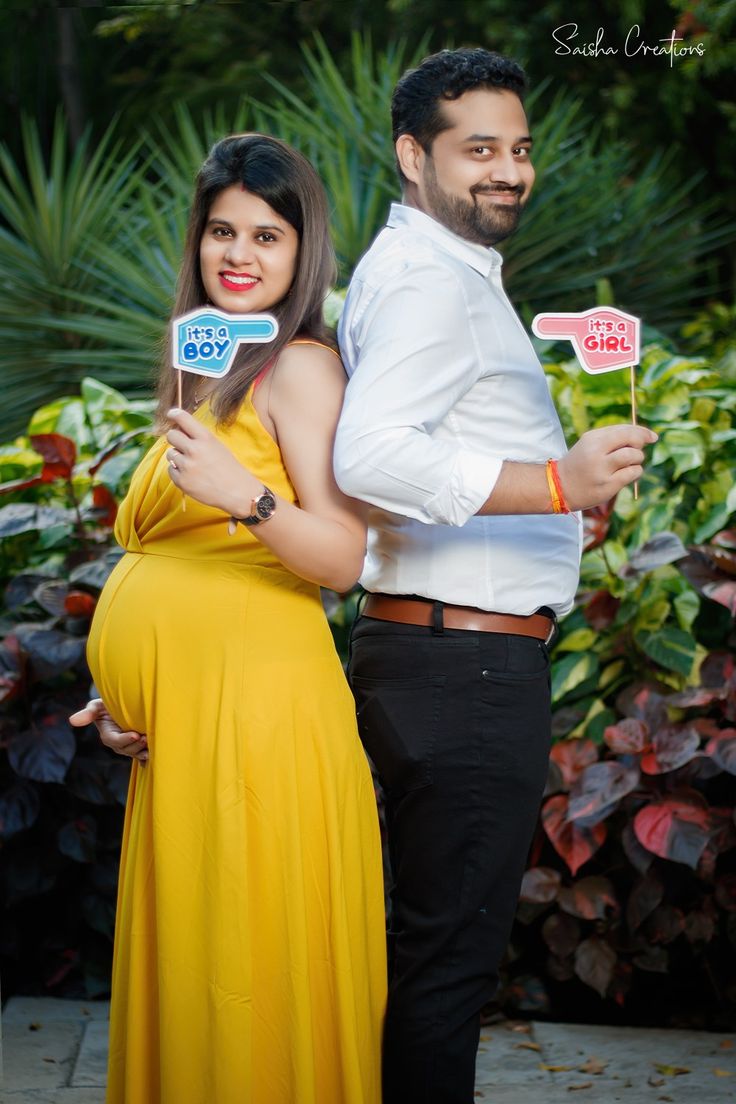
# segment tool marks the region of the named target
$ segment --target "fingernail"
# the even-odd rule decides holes
[[[169,417],[174,417],[184,412],[179,407],[173,407],[167,412]]]

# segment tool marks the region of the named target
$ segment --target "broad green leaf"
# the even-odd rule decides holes
[[[580,628],[561,639],[556,645],[556,651],[580,652],[592,648],[598,638],[596,632],[590,628]]]
[[[636,638],[637,642],[645,653],[656,662],[668,670],[684,675],[689,675],[696,655],[696,639],[688,632],[668,625],[656,631],[637,633]]]
[[[552,665],[552,695],[553,701],[557,701],[584,682],[598,671],[598,662],[597,657],[588,652],[580,654],[572,653]]]
[[[688,587],[674,598],[673,603],[679,626],[685,631],[689,631],[700,609],[700,599],[698,595],[695,591]]]

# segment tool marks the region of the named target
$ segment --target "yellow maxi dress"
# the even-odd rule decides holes
[[[321,605],[318,587],[295,576],[243,525],[231,538],[222,513],[183,497],[168,478],[163,437],[142,460],[119,514],[115,535],[126,551],[102,592],[89,641],[89,661],[96,684],[111,714],[123,726],[148,733],[150,759],[145,767],[133,762],[122,849],[112,988],[108,1104],[380,1104],[380,1039],[387,981],[379,833],[372,780],[356,731],[354,707]],[[277,445],[262,425],[249,396],[233,426],[218,430],[206,405],[197,414],[266,485],[288,500],[296,500]]]

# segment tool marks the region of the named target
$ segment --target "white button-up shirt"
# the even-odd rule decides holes
[[[387,224],[355,269],[337,333],[349,380],[335,445],[335,476],[344,493],[370,503],[367,557],[361,582],[368,591],[419,596],[506,613],[528,614],[545,604],[561,615],[571,607],[578,579],[582,527],[575,515],[476,515],[492,491],[504,460],[541,463],[566,453],[564,438],[539,359],[504,291],[501,279],[502,258],[495,250],[464,240],[420,210],[394,203]]]

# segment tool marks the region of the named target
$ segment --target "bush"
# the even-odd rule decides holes
[[[574,610],[564,621],[552,668],[555,743],[539,829],[523,884],[502,999],[506,1009],[570,1018],[681,1022],[733,1028],[736,991],[730,966],[736,946],[736,672],[733,655],[736,602],[736,530],[729,529],[736,506],[733,472],[736,465],[736,393],[704,360],[680,357],[660,343],[644,349],[638,384],[641,418],[660,434],[636,500],[628,488],[606,507],[587,512],[581,585]],[[551,364],[552,388],[571,437],[593,425],[628,419],[628,382],[621,373],[588,377],[573,363]]]
[[[113,387],[147,387],[173,295],[194,175],[214,139],[231,130],[267,130],[295,144],[313,161],[328,190],[334,239],[344,282],[385,219],[390,201],[399,198],[389,120],[390,91],[402,71],[425,53],[423,41],[411,54],[402,43],[379,52],[356,33],[347,72],[340,71],[321,37],[303,52],[310,97],[301,99],[272,77],[273,99],[268,105],[244,100],[236,113],[216,109],[196,124],[184,107],[175,112],[176,126],[152,118],[138,145],[122,153],[113,124],[93,152],[85,139],[68,158],[66,124],[58,118],[49,158],[45,158],[35,123],[24,122],[22,163],[0,145],[0,279],[8,307],[0,324],[0,370],[9,385],[1,416],[11,431],[18,431],[34,405],[58,394],[60,365],[72,381],[91,371]],[[643,164],[621,143],[606,144],[579,97],[540,85],[526,102],[534,122],[537,178],[520,233],[503,245],[505,280],[512,298],[530,315],[545,309],[574,310],[587,308],[606,280],[618,305],[672,331],[716,285],[714,251],[734,238],[734,225],[720,210],[718,197],[702,199],[702,176],[689,171],[684,178],[671,152],[653,151]]]
[[[84,380],[79,398],[58,401],[34,415],[28,439],[0,449],[0,493],[14,500],[0,508],[0,581],[5,584],[0,639],[0,822],[3,912],[0,944],[6,988],[94,996],[108,991],[120,840],[130,764],[110,755],[99,743],[95,731],[76,733],[67,723],[68,714],[87,700],[90,680],[84,657],[86,636],[99,592],[118,555],[111,538],[117,503],[142,452],[150,427],[151,402],[133,402],[93,380]]]
[[[733,659],[733,615],[736,610],[736,489],[736,393],[704,358],[680,356],[651,334],[638,373],[640,416],[661,434],[635,500],[628,489],[605,507],[587,512],[581,584],[575,608],[564,622],[552,665],[555,748],[539,827],[523,888],[500,1000],[505,1010],[578,1018],[666,1021],[688,1015],[705,1026],[730,1026],[731,960],[736,942],[736,677]],[[65,716],[86,700],[89,677],[83,658],[84,640],[97,595],[116,556],[110,537],[115,508],[144,446],[152,403],[133,403],[93,380],[83,381],[81,398],[60,400],[33,416],[29,437],[0,449],[0,491],[10,502],[0,509],[0,582],[6,584],[0,627],[0,835],[3,851],[2,951],[7,986],[69,995],[102,994],[108,984],[120,827],[129,765],[101,748],[95,734],[69,730]],[[621,372],[587,377],[574,362],[553,359],[554,347],[544,347],[552,389],[570,439],[592,426],[628,419],[628,381]],[[356,597],[328,601],[329,616],[343,657]],[[692,341],[717,323],[721,313],[711,310],[689,335]],[[730,361],[727,347],[719,348],[720,368]]]

